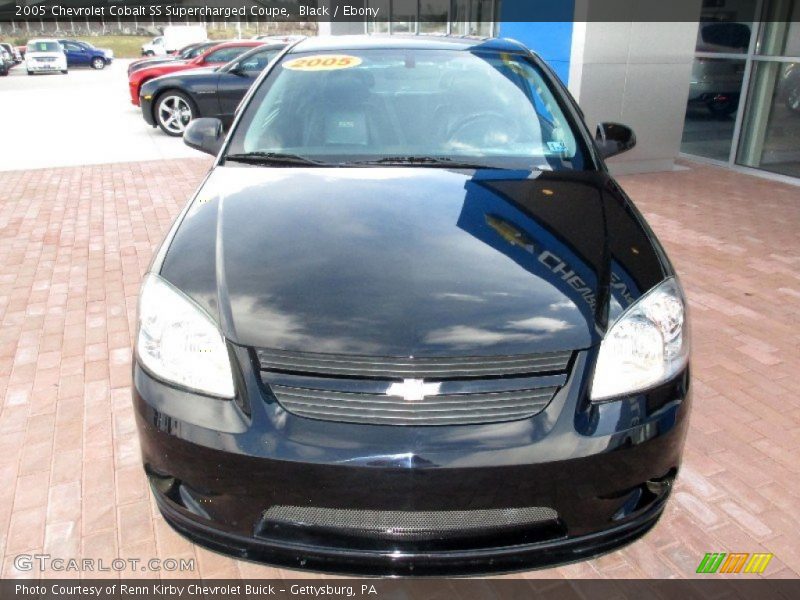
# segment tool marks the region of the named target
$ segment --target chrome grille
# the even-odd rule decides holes
[[[442,395],[431,396],[419,401],[407,401],[395,396],[355,393],[347,393],[272,385],[272,390],[281,405],[291,412],[300,416],[336,421],[373,424],[420,425],[475,424],[525,418],[539,412],[548,405],[557,388],[553,387],[508,392]]]
[[[398,511],[341,509],[307,506],[292,506],[276,505],[264,512],[262,523],[275,523],[287,525],[342,530],[354,533],[397,537],[414,538],[453,533],[469,536],[483,531],[527,527],[556,522],[559,514],[552,508],[535,506],[515,508],[440,511]]]
[[[485,424],[529,418],[544,410],[560,387],[565,383],[571,354],[567,352],[532,355],[442,358],[374,357],[293,352],[259,349],[256,353],[263,381],[283,408],[298,416],[315,419],[359,424],[413,426]],[[396,383],[424,379],[427,391],[422,397],[396,394]]]
[[[298,373],[312,373],[322,375],[351,375],[359,377],[378,377],[388,379],[419,378],[466,378],[492,376],[501,376],[565,371],[571,356],[570,352],[510,356],[435,358],[374,357],[370,356],[305,353],[276,350],[258,349],[257,356],[262,369]]]

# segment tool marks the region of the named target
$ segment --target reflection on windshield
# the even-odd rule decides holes
[[[28,45],[27,52],[61,52],[62,49],[59,43],[53,42],[36,42]]]
[[[273,153],[297,155],[335,164],[351,162],[366,163],[399,156],[408,164],[434,161],[442,158],[488,166],[514,168],[583,169],[582,153],[571,127],[540,71],[523,56],[458,50],[370,49],[337,54],[287,54],[255,96],[232,140],[231,154]]]

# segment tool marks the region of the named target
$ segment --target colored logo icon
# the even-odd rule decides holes
[[[763,573],[774,555],[770,553],[706,553],[697,568],[696,573],[710,574],[723,573],[727,574],[746,573]]]

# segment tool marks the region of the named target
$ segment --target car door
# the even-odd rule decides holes
[[[68,67],[79,66],[84,66],[89,64],[89,54],[83,46],[73,42],[62,40],[60,42],[64,49],[67,59]]]
[[[281,48],[266,48],[256,52],[250,53],[232,65],[227,65],[221,74],[218,83],[219,116],[227,125],[231,122],[237,106],[257,77],[275,57],[280,52]]]

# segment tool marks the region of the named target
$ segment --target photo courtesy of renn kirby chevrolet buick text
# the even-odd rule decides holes
[[[616,549],[649,531],[663,511],[680,465],[690,406],[689,336],[685,297],[673,267],[639,211],[608,173],[603,159],[634,147],[634,132],[619,123],[602,123],[592,136],[575,101],[542,60],[515,41],[445,37],[341,37],[294,40],[274,58],[244,97],[229,128],[216,118],[195,118],[185,127],[184,142],[216,157],[213,167],[164,240],[142,284],[135,352],[133,397],[146,474],[163,517],[178,531],[213,550],[279,565],[364,574],[474,574],[573,561]]]

